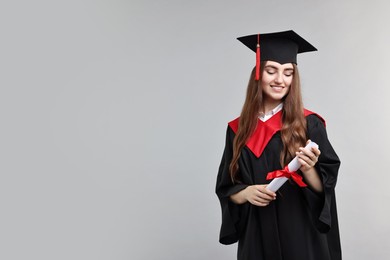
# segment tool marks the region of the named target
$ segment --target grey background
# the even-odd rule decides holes
[[[234,38],[247,34],[293,29],[318,48],[320,52],[300,55],[298,59],[306,107],[319,113],[327,120],[329,136],[342,161],[337,189],[339,216],[344,259],[388,259],[390,219],[388,186],[389,136],[389,78],[390,38],[388,29],[390,8],[387,1],[302,1],[231,1],[148,1],[92,0],[39,1],[0,1],[0,69],[1,162],[0,167],[0,259],[235,259],[236,246],[222,246],[217,242],[221,216],[219,203],[214,193],[215,178],[223,149],[227,122],[239,115],[250,70],[254,65],[255,56]]]

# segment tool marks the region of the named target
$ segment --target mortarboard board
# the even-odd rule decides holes
[[[292,30],[287,31],[277,32],[272,33],[258,34],[250,35],[236,38],[241,42],[256,53],[256,79],[259,80],[259,67],[260,61],[275,61],[281,64],[289,63],[293,63],[297,64],[297,54],[300,53],[314,51],[318,50],[312,45]]]

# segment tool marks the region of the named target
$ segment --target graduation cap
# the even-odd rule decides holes
[[[314,51],[318,50],[312,45],[292,30],[288,31],[276,32],[272,33],[258,34],[250,35],[236,38],[241,42],[256,53],[256,80],[260,80],[260,61],[274,61],[280,63],[280,64],[291,63],[297,64],[297,54],[300,53]]]

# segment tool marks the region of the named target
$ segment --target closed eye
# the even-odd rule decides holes
[[[288,77],[293,76],[294,72],[292,69],[289,69],[284,71],[284,75]]]

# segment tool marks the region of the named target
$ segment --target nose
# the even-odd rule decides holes
[[[280,84],[284,83],[283,82],[283,73],[276,73],[275,80],[274,79],[275,83]]]

